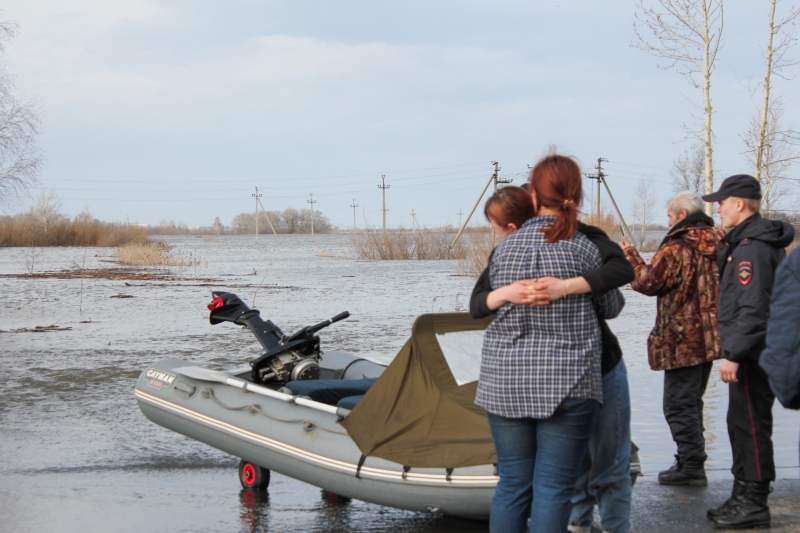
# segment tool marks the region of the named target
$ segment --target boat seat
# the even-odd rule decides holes
[[[356,405],[365,395],[358,395],[356,396],[349,396],[341,399],[336,405],[342,408],[352,410]]]
[[[290,389],[294,395],[302,396],[306,396],[315,401],[331,405],[338,405],[342,399],[354,397],[362,398],[378,378],[367,378],[365,379],[349,380],[333,379],[292,381],[286,384],[286,387]]]

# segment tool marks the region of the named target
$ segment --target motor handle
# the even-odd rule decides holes
[[[340,321],[349,317],[350,315],[348,311],[339,314],[330,319],[309,327],[307,331],[312,334],[336,322]]]

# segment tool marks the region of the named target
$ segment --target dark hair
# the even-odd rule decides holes
[[[580,168],[574,160],[567,156],[553,154],[544,157],[535,165],[530,174],[529,180],[530,188],[536,195],[537,203],[539,208],[544,207],[558,210],[555,221],[550,225],[542,230],[550,244],[560,240],[573,237],[577,228],[577,222],[578,210],[582,201],[582,188]]]
[[[535,215],[531,195],[526,191],[519,187],[513,186],[507,186],[500,189],[489,198],[486,203],[484,209],[484,213],[487,219],[494,222],[500,226],[506,227],[510,224],[514,224],[519,228],[529,219]]]

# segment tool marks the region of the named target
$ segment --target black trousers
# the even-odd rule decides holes
[[[703,418],[703,398],[712,368],[713,362],[708,362],[699,365],[664,371],[663,411],[678,450],[678,455],[685,459],[705,461],[706,459]]]
[[[773,454],[772,432],[773,424],[772,409],[775,397],[770,387],[767,376],[756,360],[748,360],[740,363],[737,375],[738,383],[729,383],[729,405],[727,417],[728,431],[732,449],[733,463],[731,471],[737,479],[748,481],[775,481],[775,468]]]

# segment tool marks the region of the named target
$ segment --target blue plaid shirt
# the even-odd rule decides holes
[[[602,383],[600,367],[601,339],[597,316],[598,309],[610,319],[618,315],[625,301],[617,289],[603,294],[572,295],[543,306],[504,304],[497,312],[496,318],[487,329],[484,338],[480,375],[475,403],[491,413],[510,418],[548,418],[565,398],[602,400]],[[601,266],[602,262],[598,249],[582,234],[550,244],[540,230],[553,220],[554,216],[541,216],[530,219],[516,232],[504,239],[497,248],[490,264],[490,279],[493,288],[505,286],[519,280],[551,276],[564,279],[580,276]]]

